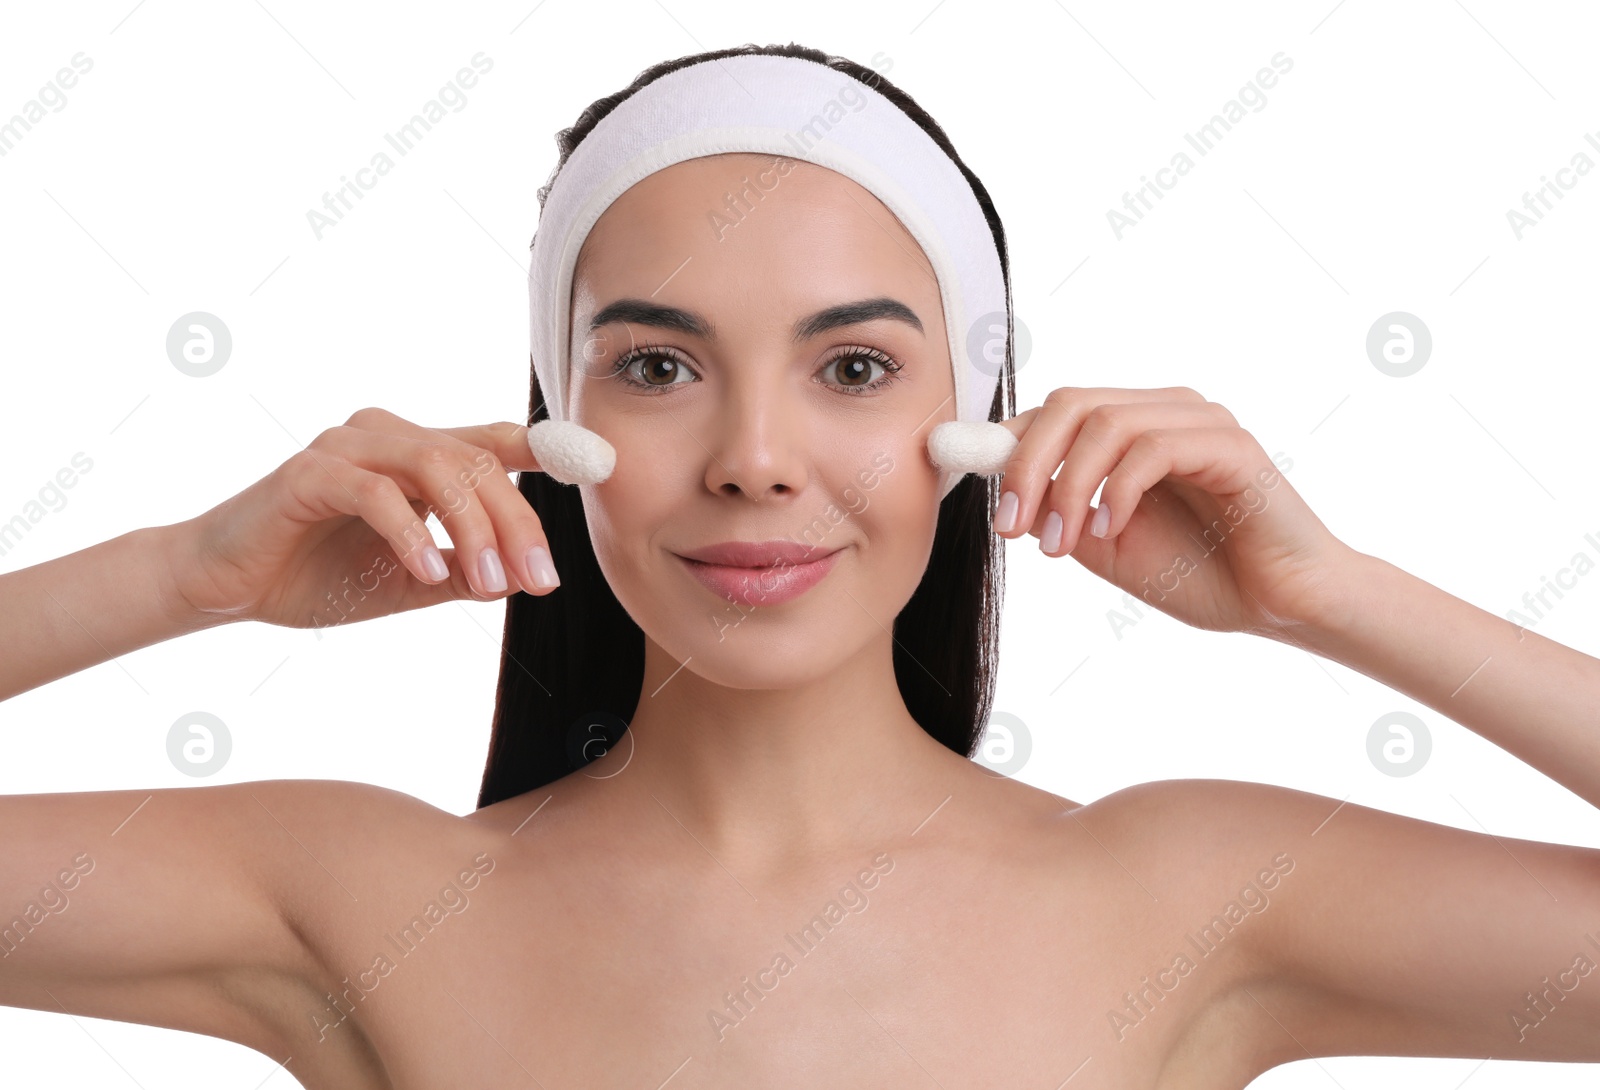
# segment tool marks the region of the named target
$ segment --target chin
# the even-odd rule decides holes
[[[751,613],[740,623],[735,612],[727,620],[707,618],[704,628],[686,629],[676,622],[667,630],[645,631],[683,669],[713,684],[730,689],[767,690],[802,688],[839,669],[838,655],[852,653],[857,640],[866,641],[868,633],[840,629],[829,611],[825,611],[805,622]]]

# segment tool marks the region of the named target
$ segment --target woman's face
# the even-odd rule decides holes
[[[618,454],[612,477],[581,491],[594,551],[615,596],[651,641],[713,683],[735,688],[779,688],[802,684],[886,635],[920,581],[931,551],[939,506],[938,472],[927,460],[925,440],[935,424],[955,418],[953,378],[937,281],[919,246],[879,200],[845,176],[809,163],[741,152],[685,161],[644,178],[609,207],[586,239],[575,274],[571,318],[571,418],[609,440]],[[767,571],[696,568],[683,557],[721,542],[773,543],[796,546],[805,554]],[[832,567],[805,592],[783,599],[777,590],[819,558]]]

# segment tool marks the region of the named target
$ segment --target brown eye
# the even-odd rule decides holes
[[[680,365],[677,361],[668,356],[655,355],[643,357],[641,364],[641,373],[645,382],[651,385],[671,385],[676,376]]]
[[[863,386],[870,385],[872,378],[872,361],[862,355],[849,355],[841,357],[835,361],[835,374],[842,384],[848,386],[859,385]]]
[[[674,385],[682,385],[698,380],[692,370],[673,353],[665,349],[641,346],[617,360],[612,373],[626,385],[655,392],[662,392]]]
[[[824,372],[831,371],[833,384],[843,392],[854,395],[875,393],[899,379],[896,374],[902,366],[893,359],[874,350],[855,348],[844,352],[830,360],[824,368]],[[884,374],[874,381],[874,366],[881,368]]]

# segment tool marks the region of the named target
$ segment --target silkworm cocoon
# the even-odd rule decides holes
[[[527,442],[542,471],[558,481],[568,484],[596,484],[608,479],[615,467],[616,453],[612,445],[596,433],[573,422],[546,419],[530,426],[527,433]]]
[[[1020,441],[1009,430],[1000,424],[986,421],[978,422],[946,421],[931,430],[927,442],[930,460],[939,468],[961,474],[991,475],[1000,473]]]

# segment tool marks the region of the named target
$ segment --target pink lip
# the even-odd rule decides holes
[[[832,569],[841,549],[814,560],[802,563],[781,562],[765,567],[741,567],[706,563],[679,556],[689,573],[710,590],[730,602],[755,606],[782,604],[800,596],[823,579]]]

